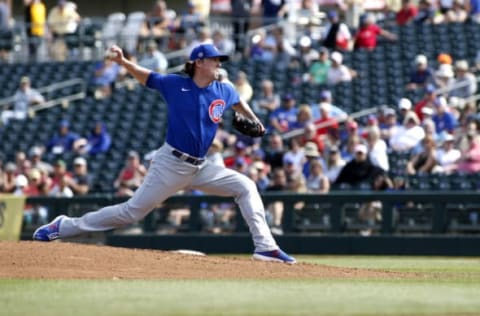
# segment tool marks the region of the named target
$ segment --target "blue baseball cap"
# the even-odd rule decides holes
[[[207,58],[212,58],[219,57],[221,62],[229,60],[229,56],[221,53],[219,51],[214,45],[210,44],[202,44],[200,45],[195,47],[192,51],[190,55],[190,60],[192,61]]]
[[[338,17],[338,13],[334,10],[331,10],[327,13],[327,17],[330,18],[336,18]]]

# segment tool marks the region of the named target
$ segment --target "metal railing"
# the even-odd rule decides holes
[[[76,100],[80,100],[86,97],[86,83],[84,79],[78,78],[72,79],[37,88],[36,90],[40,93],[49,95],[58,90],[70,87],[79,86],[79,92],[64,96],[58,97],[40,104],[32,106],[28,109],[28,113],[30,117],[34,117],[38,111],[50,108],[54,106],[61,105],[65,107],[71,102]],[[0,109],[10,105],[14,102],[14,95],[6,98],[0,99]]]

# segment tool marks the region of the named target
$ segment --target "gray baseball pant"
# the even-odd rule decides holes
[[[267,251],[279,249],[266,222],[263,203],[254,182],[244,175],[227,168],[215,165],[207,161],[197,166],[181,160],[172,154],[173,147],[165,143],[156,153],[150,164],[148,172],[142,184],[128,201],[116,205],[104,207],[97,211],[87,213],[79,218],[65,217],[60,226],[60,237],[70,237],[86,232],[103,231],[121,227],[138,221],[144,217],[153,209],[159,205],[169,197],[180,190],[187,188],[197,189],[209,194],[234,197],[248,226],[254,242],[255,251]]]

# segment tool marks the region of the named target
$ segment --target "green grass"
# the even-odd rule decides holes
[[[301,256],[303,261],[340,266],[420,273],[419,277],[406,279],[354,280],[339,279],[331,280],[228,280],[202,281],[198,280],[172,281],[134,281],[118,280],[92,281],[76,280],[66,281],[44,280],[0,280],[0,315],[10,316],[25,315],[103,315],[107,316],[138,315],[453,315],[480,315],[480,260],[476,258],[373,257],[359,257]]]

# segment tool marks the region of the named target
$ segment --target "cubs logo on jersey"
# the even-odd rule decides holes
[[[212,122],[217,123],[219,122],[223,114],[225,107],[225,101],[221,99],[217,99],[213,101],[212,101],[210,105],[209,106],[209,116],[212,121]]]

